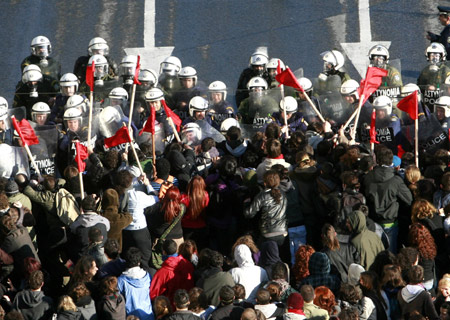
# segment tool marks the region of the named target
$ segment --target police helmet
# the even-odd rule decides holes
[[[266,69],[277,69],[278,67],[278,61],[280,64],[281,71],[285,69],[285,64],[280,59],[276,58],[271,58],[267,64],[266,67]]]
[[[186,135],[190,133],[194,134],[194,138],[198,141],[200,141],[202,137],[202,134],[200,126],[196,123],[194,122],[190,122],[192,123],[187,123],[187,124],[183,126],[182,132],[184,137],[186,137]]]
[[[33,38],[31,42],[30,49],[31,47],[31,54],[39,57],[44,58],[51,54],[52,50],[52,47],[50,42],[48,38],[44,36],[38,36],[34,38]]]
[[[288,96],[286,97],[280,101],[280,109],[283,113],[286,108],[286,113],[293,113],[297,111],[298,109],[298,105],[297,101],[294,97],[290,96]]]
[[[37,81],[41,81],[43,77],[42,74],[41,70],[38,65],[30,64],[24,68],[22,75],[22,82],[24,83]]]
[[[441,54],[441,61],[445,61],[447,53],[445,48],[441,43],[433,42],[427,48],[425,52],[425,54],[427,58],[428,62],[430,59],[430,53],[437,53]]]
[[[215,81],[211,83],[208,88],[210,93],[218,92],[223,94],[223,100],[226,100],[227,92],[227,88],[225,83],[221,81]]]
[[[76,94],[72,96],[68,98],[68,99],[65,106],[65,110],[71,109],[74,108],[80,110],[80,112],[86,112],[88,106],[88,102],[87,101],[83,96]]]
[[[313,88],[312,82],[308,78],[302,77],[297,79],[300,85],[306,93],[312,90]]]
[[[405,97],[416,91],[418,92],[418,98],[420,102],[421,100],[421,91],[419,87],[415,84],[414,83],[410,83],[405,85],[401,88],[401,97]]]
[[[343,95],[354,95],[357,100],[359,100],[359,95],[358,91],[359,87],[360,86],[358,82],[352,79],[346,81],[341,85],[340,92]]]
[[[7,100],[3,97],[0,96],[0,109],[6,109],[7,111],[8,107],[8,103]]]
[[[147,102],[164,100],[164,94],[162,90],[158,88],[153,88],[149,90],[148,90],[145,95],[145,99]]]
[[[109,96],[110,99],[115,99],[125,101],[127,101],[129,96],[127,90],[121,87],[116,87],[110,91]]]
[[[390,57],[388,49],[384,46],[380,44],[377,44],[370,49],[368,55],[370,60],[373,60],[373,57],[376,56],[384,56],[386,61],[387,62],[388,62]]]
[[[448,96],[441,96],[436,100],[434,104],[435,108],[439,107],[444,109],[445,111],[445,116],[446,118],[450,117],[450,97]]]
[[[181,68],[181,69],[178,74],[178,78],[181,79],[190,79],[190,78],[194,79],[194,85],[196,84],[197,80],[197,73],[195,69],[192,67],[189,66]]]
[[[341,52],[340,52],[336,50],[330,50],[332,51],[327,51],[322,53],[321,55],[324,62],[330,64],[335,68],[333,69],[338,70],[343,67],[344,63],[344,57]]]
[[[78,90],[79,81],[76,75],[72,73],[65,73],[60,79],[59,83],[60,87],[66,87],[75,86],[75,91],[79,91]]]
[[[91,66],[93,61],[95,62],[95,72],[94,76],[97,77],[102,77],[107,74],[108,74],[108,69],[109,67],[107,59],[102,55],[98,54],[91,56],[91,58],[89,60],[88,65]],[[97,74],[100,67],[102,67],[100,74]]]
[[[379,96],[378,98],[377,96],[373,102],[373,107],[377,110],[386,110],[386,114],[389,115],[392,113],[392,99],[387,96]]]
[[[163,62],[161,62],[160,67],[160,73],[165,73],[173,76],[177,75],[180,71],[182,67],[182,65],[180,59],[174,56],[170,56],[166,58],[165,58]]]
[[[36,115],[41,114],[47,114],[47,115],[51,113],[51,110],[48,104],[43,102],[37,102],[32,106],[31,113],[31,119],[32,117],[33,121],[36,121]]]
[[[126,55],[122,60],[119,66],[119,72],[120,76],[134,76],[137,65],[137,59],[138,59],[136,55]]]
[[[208,101],[202,97],[200,96],[196,96],[192,98],[189,103],[189,113],[191,117],[194,117],[194,112],[206,112],[208,108]]]
[[[80,120],[81,123],[82,119],[82,112],[77,108],[70,108],[65,111],[63,116],[64,120],[65,121],[72,120],[76,120],[76,119]]]
[[[107,55],[109,54],[109,47],[107,43],[103,38],[99,37],[94,37],[96,38],[91,39],[88,46],[88,52],[90,56],[92,56],[96,54]]]
[[[267,81],[263,78],[258,76],[256,77],[251,78],[247,84],[247,85],[248,90],[250,90],[257,87],[263,88],[263,90],[267,90],[268,86]]]
[[[141,82],[148,82],[152,88],[158,84],[158,76],[154,70],[150,69],[140,69],[138,77],[138,80]]]
[[[252,54],[250,58],[250,63],[249,61],[250,66],[261,66],[265,67],[268,62],[268,57],[265,53],[258,51]]]
[[[0,121],[3,121],[7,119],[8,115],[8,110],[6,109],[0,108]]]
[[[223,120],[220,126],[220,130],[222,134],[226,134],[229,128],[233,127],[234,126],[240,128],[240,125],[238,121],[234,118],[228,118],[224,120]]]

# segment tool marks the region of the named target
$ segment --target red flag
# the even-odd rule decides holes
[[[397,145],[397,155],[399,158],[403,158],[402,157],[405,153],[405,152],[401,145]]]
[[[140,137],[143,133],[144,132],[150,132],[152,135],[155,134],[155,125],[156,115],[155,108],[151,107],[150,110],[150,115],[147,120],[145,125],[140,132],[139,135]]]
[[[115,135],[109,138],[104,138],[104,143],[105,147],[110,148],[119,145],[123,143],[131,143],[132,139],[131,138],[127,127],[123,126],[118,130],[117,131]]]
[[[373,110],[371,119],[370,134],[370,143],[372,143],[379,144],[379,143],[376,139],[376,134],[377,136],[375,124],[376,120],[376,110]]]
[[[39,144],[39,141],[33,129],[29,123],[26,119],[22,119],[19,123],[15,117],[15,116],[11,116],[11,119],[15,130],[16,130],[20,137],[23,143],[29,146],[37,144]]]
[[[83,160],[87,159],[88,157],[88,152],[87,147],[78,142],[75,143],[76,153],[75,160],[77,164],[78,170],[80,172],[84,172],[86,165],[86,164]]]
[[[167,117],[172,119],[177,129],[177,131],[180,131],[180,128],[182,121],[179,117],[179,116],[174,113],[167,105],[165,101],[166,100],[161,100],[161,102],[163,106]]]
[[[279,85],[284,85],[292,87],[299,90],[304,94],[304,90],[299,83],[295,76],[290,69],[291,68],[286,68],[285,70],[277,74],[276,76],[276,80],[281,84]],[[280,71],[281,71],[281,67],[280,66]]]
[[[388,71],[384,69],[375,67],[368,67],[365,79],[361,80],[360,85],[359,92],[358,92],[360,96],[364,95],[364,99],[361,104],[362,106],[370,96],[378,89],[382,82],[382,78],[388,75]]]
[[[282,61],[278,60],[277,70],[277,74],[280,74],[282,72],[281,67],[281,62]]]
[[[133,81],[134,81],[134,84],[140,85],[141,83],[138,79],[141,65],[140,64],[140,55],[137,56],[137,61],[135,73]]]
[[[89,91],[94,91],[94,79],[95,67],[95,63],[93,59],[91,67],[88,65],[86,69],[86,83],[90,88],[91,90]]]
[[[415,91],[401,100],[397,103],[397,108],[409,114],[410,118],[414,120],[418,119],[418,104],[417,91]]]

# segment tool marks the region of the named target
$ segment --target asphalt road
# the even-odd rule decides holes
[[[231,88],[235,88],[240,73],[247,65],[249,57],[256,47],[267,46],[271,57],[280,58],[294,70],[302,66],[306,77],[316,77],[322,68],[320,53],[333,48],[340,50],[342,42],[359,42],[359,30],[358,0],[195,0],[155,0],[156,16],[155,46],[175,46],[173,54],[181,59],[182,63],[196,68],[200,79],[207,84],[215,80],[222,80]],[[124,54],[123,48],[143,46],[144,0],[101,0],[96,1],[80,0],[76,1],[60,0],[13,0],[0,2],[0,18],[2,22],[0,37],[2,48],[0,52],[0,95],[12,102],[15,86],[20,77],[20,61],[30,53],[29,45],[33,37],[45,34],[53,44],[53,56],[61,62],[63,73],[72,71],[76,57],[86,54],[88,41],[95,36],[104,37],[110,44],[111,56],[119,63]],[[391,41],[391,59],[400,58],[404,83],[414,82],[426,63],[424,52],[429,43],[425,38],[425,31],[430,30],[437,33],[442,29],[437,20],[437,1],[422,0],[418,1],[402,0],[371,0],[370,5],[370,15],[372,41]],[[359,80],[360,76],[349,60],[345,66],[352,77]]]

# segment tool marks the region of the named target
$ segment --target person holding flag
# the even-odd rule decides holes
[[[358,108],[360,100],[359,90],[360,86],[358,82],[352,79],[351,79],[344,82],[341,87],[340,92],[345,101],[352,107],[352,112]],[[364,123],[369,123],[371,118],[372,105],[367,99],[362,106],[360,117],[358,122],[358,126],[360,126]]]

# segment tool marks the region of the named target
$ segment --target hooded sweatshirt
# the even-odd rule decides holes
[[[238,267],[234,268],[229,271],[233,278],[236,284],[242,284],[245,288],[246,295],[245,299],[254,302],[255,301],[256,293],[260,284],[268,281],[269,279],[267,273],[264,269],[260,267],[255,265],[252,256],[251,252],[248,246],[241,244],[236,247],[234,252],[234,256],[237,263]]]
[[[374,261],[377,254],[384,250],[384,246],[379,236],[375,233],[367,229],[366,222],[366,218],[362,211],[356,211],[349,215],[348,219],[353,233],[353,237],[351,240],[351,242],[355,247],[361,256],[361,264],[367,271],[371,265]]]
[[[428,317],[429,320],[440,319],[434,307],[431,296],[424,288],[421,284],[415,285],[409,284],[400,290],[397,296],[402,313],[402,316],[404,316],[415,310],[419,311],[421,315]]]
[[[134,315],[143,320],[153,320],[154,316],[152,310],[152,306],[150,298],[149,290],[151,283],[151,277],[146,271],[139,267],[135,267],[126,269],[118,279],[118,289],[125,299],[126,302],[125,307],[127,316]]]
[[[26,320],[31,319],[29,320],[45,319],[50,318],[53,312],[53,302],[51,298],[44,295],[45,294],[41,291],[23,290],[18,293],[14,299],[13,304],[13,309],[20,311]]]

